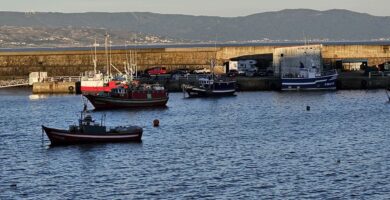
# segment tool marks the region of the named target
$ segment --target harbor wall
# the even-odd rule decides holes
[[[367,89],[377,89],[390,88],[390,76],[378,77],[370,77],[372,78],[366,77],[350,77],[346,76],[348,77],[339,77],[336,83],[338,89],[343,90]]]
[[[137,52],[135,58],[140,70],[156,66],[161,66],[166,67],[169,71],[178,68],[187,68],[191,69],[209,67],[211,58],[216,58],[218,65],[223,65],[223,63],[235,58],[246,56],[252,56],[268,54],[272,54],[274,49],[283,46],[269,45],[262,46],[241,46],[207,47],[159,48],[154,48],[132,49]],[[59,50],[35,51],[0,51],[0,78],[7,77],[13,77],[28,76],[29,72],[40,71],[47,71],[49,76],[76,76],[85,71],[93,69],[92,54],[92,50],[64,51]],[[368,59],[368,66],[378,65],[390,60],[389,45],[323,45],[322,51],[322,55],[325,62],[332,63],[340,59]],[[112,62],[119,70],[123,69],[124,63],[129,55],[129,51],[125,50],[113,50],[111,54]],[[106,66],[106,53],[102,50],[97,51],[98,63],[98,69],[104,71],[104,66]]]
[[[390,76],[379,76],[367,77],[356,73],[352,75],[350,74],[341,73],[338,78],[337,83],[337,89],[344,90],[349,90],[372,89],[377,89],[390,88]],[[244,77],[240,76],[236,77],[237,85],[237,89],[240,91],[276,91],[281,89],[281,82],[279,78],[275,77]],[[182,91],[181,84],[195,84],[189,80],[184,80],[159,80],[158,82],[164,85],[170,91],[178,92]]]
[[[351,77],[347,76],[340,76],[337,82],[337,88],[341,90],[371,89],[390,88],[390,76],[378,77],[371,77],[355,76]],[[280,90],[281,87],[279,78],[271,77],[237,77],[237,85],[238,91],[271,91]],[[69,94],[80,93],[80,84],[77,82],[46,82],[42,83],[34,83],[33,86],[33,90],[32,90],[34,94],[47,93],[65,93]],[[182,92],[181,85],[191,83],[184,80],[170,81],[164,80],[166,81],[161,81],[169,91],[174,92]]]

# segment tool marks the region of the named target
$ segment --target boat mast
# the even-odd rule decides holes
[[[112,62],[112,42],[113,41],[109,40],[109,60],[110,62],[109,64],[110,68],[109,66],[110,73],[110,77],[111,75],[111,67],[113,67]]]
[[[214,72],[215,74],[214,69],[216,64],[217,54],[217,31],[216,34],[214,44],[214,49],[215,55],[214,53],[214,58],[212,58],[210,65],[211,63],[211,70],[212,80],[214,80]]]
[[[94,68],[94,74],[98,73],[97,72],[97,47],[98,45],[96,41],[96,37],[95,36],[95,41],[93,45],[94,47],[94,56],[93,60]]]
[[[111,77],[110,70],[110,64],[108,52],[108,40],[109,36],[106,32],[105,37],[105,46],[106,62],[106,72],[108,75],[108,77]]]
[[[81,111],[80,113],[79,126],[80,128],[82,124],[83,116],[84,111]]]
[[[130,66],[129,62],[129,58],[127,50],[127,40],[125,43],[125,49],[126,61],[124,69],[125,67],[125,73],[128,74],[129,72],[129,64]]]
[[[132,50],[127,51],[127,40],[125,44],[126,61],[125,68],[126,80],[129,81],[133,81],[133,64],[131,63],[133,63],[132,59],[133,61],[132,54]],[[130,56],[128,55],[129,53],[130,55]]]
[[[133,58],[132,59],[132,70],[133,68],[135,72],[135,76],[136,80],[138,77],[138,73],[137,58],[137,34],[135,33],[134,43],[135,45],[135,49],[132,53]]]

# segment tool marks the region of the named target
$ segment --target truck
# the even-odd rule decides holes
[[[248,77],[255,76],[255,75],[258,70],[256,66],[257,62],[256,60],[239,60],[238,63],[238,71],[239,75],[250,76]]]

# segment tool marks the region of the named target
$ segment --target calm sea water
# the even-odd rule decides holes
[[[171,93],[167,109],[125,110],[91,112],[98,119],[106,113],[108,125],[134,124],[144,127],[143,143],[78,145],[58,147],[50,147],[47,137],[43,144],[40,125],[64,128],[76,122],[82,103],[81,97],[74,95],[31,95],[28,89],[9,89],[0,91],[0,199],[224,199],[261,199],[269,198],[286,199],[323,198],[360,199],[385,199],[390,197],[390,105],[383,90],[294,93],[288,92],[243,92],[232,98],[210,99],[183,99],[182,93]],[[154,119],[160,119],[160,128],[151,127]],[[311,111],[306,111],[306,105],[311,106]]]

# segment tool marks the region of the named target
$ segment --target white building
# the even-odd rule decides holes
[[[289,47],[275,48],[273,55],[273,64],[274,72],[275,76],[280,76],[280,74],[290,74],[294,75],[299,74],[301,68],[309,68],[316,67],[319,72],[323,70],[321,50],[323,45],[306,45],[304,46]]]

